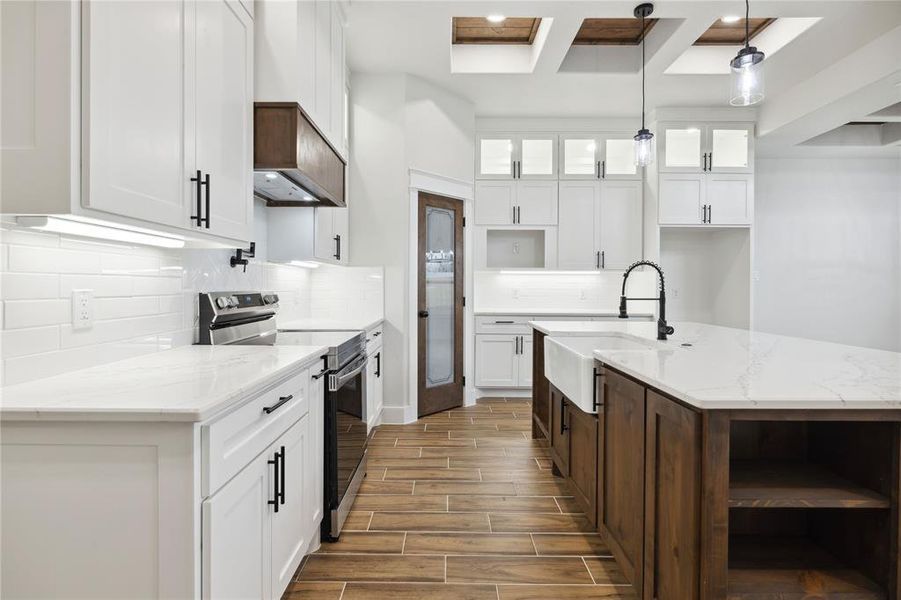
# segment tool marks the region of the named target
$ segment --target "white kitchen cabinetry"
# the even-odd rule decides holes
[[[257,31],[255,97],[257,101],[282,102],[293,101],[298,103],[328,140],[341,154],[343,158],[347,159],[345,95],[347,74],[345,45],[346,25],[344,2],[334,2],[327,0],[293,0],[257,3],[255,17]]]
[[[267,231],[268,248],[267,259],[274,262],[309,261],[325,262],[335,264],[347,264],[349,255],[348,208],[336,208],[268,207]]]
[[[510,335],[489,335],[484,334],[475,336],[476,340],[475,356],[476,362],[476,387],[497,387],[510,388],[518,386],[519,374],[518,336]]]
[[[201,240],[247,242],[252,236],[251,138],[252,134],[253,24],[249,13],[236,1],[201,2],[187,0],[167,2],[35,3],[2,3],[2,38],[14,40],[19,51],[11,55],[12,67],[3,69],[4,109],[2,149],[4,212],[12,214],[52,214],[97,219],[123,226],[139,227]]]
[[[474,269],[551,269],[557,266],[557,226],[535,227],[510,226],[474,227],[475,249]]]
[[[512,181],[480,181],[476,184],[475,203],[475,221],[477,225],[557,225],[558,183],[555,181],[511,180]]]
[[[383,378],[382,380],[384,358],[382,341],[383,329],[381,324],[367,332],[367,338],[366,351],[368,358],[366,373],[366,389],[367,405],[366,420],[370,431],[381,422],[381,415],[383,408]]]
[[[662,123],[658,128],[661,136],[658,143],[659,157],[659,171],[671,173],[732,173],[745,174],[754,172],[754,125],[750,123]]]
[[[749,226],[753,221],[754,176],[737,174],[715,174],[661,173],[659,177],[659,225],[678,225],[701,226],[710,225],[733,226]]]
[[[557,180],[557,136],[553,134],[501,134],[486,133],[477,136],[476,147],[476,179],[515,180],[542,179]]]
[[[640,180],[643,172],[634,164],[634,145],[633,134],[619,133],[581,133],[579,134],[561,134],[559,146],[560,163],[559,167],[560,179],[579,179],[583,180],[600,179],[631,179]]]
[[[585,181],[560,181],[560,188],[557,267],[566,270],[589,270],[622,269],[642,257],[642,182],[634,180]]]
[[[339,264],[347,264],[349,253],[348,216],[348,208],[334,208],[316,207],[315,212],[315,258],[319,260]]]
[[[321,380],[311,380],[311,372],[319,373],[320,362],[313,364],[302,365],[251,396],[241,398],[206,422],[178,421],[183,413],[138,413],[136,421],[20,421],[4,418],[2,429],[3,564],[1,596],[13,598],[257,598],[280,599],[305,554],[317,548],[323,510],[324,410]],[[130,418],[126,407],[120,418]]]

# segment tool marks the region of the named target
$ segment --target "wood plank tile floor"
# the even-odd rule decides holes
[[[367,475],[338,543],[326,544],[303,562],[282,600],[446,600],[554,600],[579,599],[632,600],[636,599],[603,541],[577,509],[565,480],[554,476],[545,442],[530,439],[531,401],[525,398],[482,398],[476,405],[431,415],[407,425],[382,425],[373,434]]]

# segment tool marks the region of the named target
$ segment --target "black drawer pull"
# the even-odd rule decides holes
[[[279,496],[280,502],[283,506],[285,503],[285,484],[286,478],[285,473],[285,469],[286,451],[284,446],[280,446],[280,451],[281,456],[280,463],[280,487]]]
[[[271,406],[263,407],[263,413],[270,414],[275,411],[283,405],[293,399],[293,395],[286,396],[280,397],[278,402]]]
[[[512,320],[506,321],[497,320],[493,322],[496,324],[514,324],[514,320],[513,322]]]
[[[280,456],[279,451],[273,454],[273,459],[267,461],[268,464],[273,465],[273,488],[274,500],[267,500],[267,504],[273,506],[276,513],[279,511],[280,487],[280,480],[279,482],[280,472],[279,463]]]

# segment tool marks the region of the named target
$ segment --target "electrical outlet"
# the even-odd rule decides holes
[[[586,291],[585,289],[581,289],[580,292],[580,300],[586,300],[586,295],[587,297]]]
[[[519,297],[519,290],[515,288],[512,291],[512,298],[514,299],[518,299]]]
[[[93,290],[87,289],[72,289],[72,329],[77,330],[91,328],[93,323]]]

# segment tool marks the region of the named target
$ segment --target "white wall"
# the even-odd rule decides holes
[[[756,169],[755,265],[759,279],[755,284],[755,327],[763,331],[901,351],[901,162],[897,159],[849,159],[758,158]]]
[[[272,264],[254,258],[245,272],[229,267],[229,250],[170,250],[70,237],[5,226],[0,232],[0,304],[3,324],[0,330],[1,383],[9,385],[193,343],[197,340],[198,312],[198,291],[263,290],[276,292],[280,298],[280,320],[313,316],[336,318],[352,312],[359,317],[364,309],[381,312],[381,269],[322,266],[315,270]],[[71,289],[91,289],[94,296],[94,323],[90,329],[73,330],[71,326]]]
[[[408,298],[409,287],[417,275],[409,267],[410,226],[409,169],[414,168],[467,181],[473,178],[474,126],[474,110],[471,104],[418,78],[401,74],[367,74],[353,73],[351,77],[351,132],[349,200],[352,206],[350,214],[351,260],[352,265],[384,265],[385,313],[384,353],[391,358],[385,365],[384,393],[387,421],[398,420],[416,407],[408,379],[415,362],[411,357],[407,344],[410,334],[408,320],[412,308]]]

